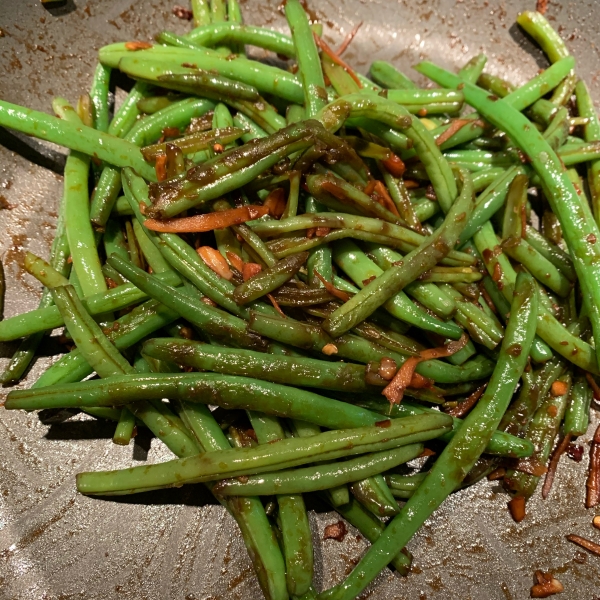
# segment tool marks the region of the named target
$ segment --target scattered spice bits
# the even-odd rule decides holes
[[[548,7],[549,1],[550,0],[537,0],[536,5],[536,11],[543,15],[546,13]]]
[[[592,524],[595,528],[600,529],[600,515],[598,515],[593,518]]]
[[[562,584],[549,573],[544,573],[538,570],[535,573],[535,578],[537,582],[531,589],[530,594],[532,598],[545,598],[563,592],[564,588]]]
[[[175,5],[172,10],[173,15],[180,19],[184,20],[191,21],[193,17],[193,12],[190,10],[179,5]]]
[[[125,48],[130,51],[135,51],[147,49],[154,47],[151,43],[142,41],[133,41],[125,43]]]
[[[323,539],[334,539],[338,541],[338,542],[342,542],[348,532],[346,524],[341,520],[336,523],[325,526]]]
[[[587,539],[574,534],[570,534],[565,537],[569,541],[576,544],[591,553],[597,556],[600,556],[600,545]]]
[[[508,507],[511,515],[514,521],[518,523],[524,519],[526,515],[526,501],[525,497],[521,496],[514,496],[508,503]]]
[[[377,427],[384,428],[389,428],[391,425],[391,421],[390,419],[386,419],[386,420],[379,421],[375,423],[376,428]]]
[[[586,483],[587,492],[586,493],[586,500],[585,504],[586,508],[596,507],[600,502],[600,427],[599,425],[595,432],[590,448],[590,460],[588,477]]]

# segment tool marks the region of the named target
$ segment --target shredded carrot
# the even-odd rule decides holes
[[[401,178],[405,171],[405,165],[401,158],[395,154],[391,153],[389,158],[381,161],[386,170],[393,176],[397,178]]]
[[[566,450],[571,440],[572,434],[568,432],[557,445],[552,453],[548,467],[548,468],[542,489],[542,495],[543,499],[546,499],[550,492],[554,479],[560,457]]]
[[[597,555],[595,556],[600,556],[600,545],[580,536],[570,534],[566,536],[567,540],[572,542],[587,550],[591,553]]]
[[[315,34],[314,33],[315,40],[317,44],[321,49],[326,54],[332,59],[332,61],[342,67],[352,78],[357,84],[361,89],[363,86],[360,80],[348,64],[335,53],[324,40]]]
[[[360,28],[364,22],[361,21],[356,25],[346,37],[336,52],[337,55],[340,56],[344,53]]]
[[[277,219],[281,217],[285,209],[287,200],[284,188],[276,188],[269,193],[263,203],[263,207],[267,208],[270,215]]]
[[[273,306],[283,318],[287,318],[286,314],[284,313],[276,300],[273,296],[273,295],[269,293],[270,294],[266,294],[267,298],[269,299]]]
[[[586,373],[586,379],[591,388],[593,392],[593,396],[595,401],[600,401],[600,388],[593,377],[590,373]]]
[[[371,179],[364,188],[364,193],[370,196],[375,190],[376,180],[372,179]]]
[[[232,280],[233,274],[228,264],[219,251],[209,246],[202,246],[197,249],[198,254],[210,269],[225,279]]]
[[[319,272],[315,270],[314,273],[317,277],[323,284],[325,288],[332,296],[336,297],[344,302],[346,302],[350,299],[350,295],[348,293],[338,289],[329,282],[322,276],[321,276]]]
[[[155,165],[155,170],[158,181],[164,181],[167,177],[167,154],[160,154],[156,156]]]
[[[321,189],[329,193],[339,200],[345,200],[346,198],[344,192],[334,183],[330,181],[326,181],[321,184]]]
[[[410,384],[418,364],[423,361],[438,358],[451,356],[463,348],[467,344],[469,337],[465,334],[457,341],[453,341],[444,346],[421,351],[418,356],[410,356],[398,370],[393,380],[384,389],[382,393],[391,403],[400,403],[406,389]]]
[[[396,216],[400,216],[399,212],[390,195],[385,185],[381,181],[377,180],[375,184],[375,191],[384,201],[380,203]]]
[[[230,251],[226,251],[226,256],[232,266],[241,273],[243,272],[244,263],[241,257],[235,253]]]
[[[246,281],[262,271],[262,265],[255,263],[244,263],[242,271],[243,280]]]
[[[455,119],[444,132],[443,132],[435,139],[436,145],[440,146],[449,139],[461,129],[465,126],[469,124],[475,122],[468,119]]]
[[[224,228],[232,225],[236,225],[265,216],[268,212],[268,208],[264,206],[254,205],[249,205],[212,213],[172,219],[168,219],[163,221],[153,219],[149,219],[144,222],[144,226],[149,229],[155,231],[173,233],[180,233],[203,232]]]
[[[153,46],[151,43],[142,41],[133,41],[125,43],[125,48],[130,51],[134,51],[152,48]]]
[[[465,415],[477,402],[483,393],[487,386],[487,382],[478,388],[468,397],[463,401],[459,403],[456,407],[446,412],[454,417],[459,418]]]

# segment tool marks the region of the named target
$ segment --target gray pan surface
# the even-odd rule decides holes
[[[140,436],[129,448],[111,444],[112,427],[77,415],[0,412],[0,600],[142,599],[159,600],[258,599],[262,596],[234,521],[198,486],[107,501],[78,496],[73,475],[82,470],[113,468],[168,459],[169,453],[158,442]],[[600,596],[600,558],[584,554],[563,538],[573,532],[600,541],[600,533],[591,527],[592,512],[583,507],[589,433],[581,439],[586,445],[586,458],[579,465],[563,457],[550,498],[543,502],[538,492],[528,505],[529,515],[521,524],[514,524],[506,509],[507,496],[488,480],[452,496],[408,545],[414,556],[414,571],[405,579],[384,571],[365,596],[375,599],[464,600],[519,600],[529,597],[534,569],[551,570],[564,585],[563,600],[592,600]],[[325,22],[325,39],[337,44],[358,21],[365,22],[344,58],[365,73],[371,60],[388,59],[404,70],[424,57],[455,69],[481,50],[490,56],[487,69],[520,84],[546,65],[540,51],[513,25],[517,12],[535,3],[516,0],[380,0],[326,1],[311,3]],[[149,39],[163,28],[183,33],[190,25],[171,14],[175,0],[68,0],[64,5],[47,10],[36,0],[0,0],[0,98],[50,113],[52,96],[64,96],[73,101],[89,88],[97,50],[102,44],[131,39]],[[8,281],[6,316],[37,307],[40,288],[20,267],[25,249],[47,258],[62,182],[63,149],[35,142],[28,145],[0,130],[0,251]],[[550,0],[548,16],[564,35],[578,62],[578,71],[591,86],[595,98],[600,101],[599,2],[591,0],[573,2]],[[314,533],[317,589],[332,586],[349,572],[368,546],[352,527],[343,542],[322,539],[324,527],[338,517],[316,503],[310,514]],[[242,3],[246,22],[285,28],[276,0],[247,0]],[[29,385],[60,349],[50,342],[23,385]],[[17,345],[0,344],[0,368],[4,366]]]

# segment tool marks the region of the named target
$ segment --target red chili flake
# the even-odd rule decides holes
[[[596,243],[597,239],[596,235],[594,233],[590,233],[586,238],[589,243],[594,244]]]
[[[424,458],[436,455],[436,452],[428,448],[424,448],[424,449],[418,458]]]
[[[377,427],[384,428],[389,428],[391,425],[391,421],[390,419],[386,419],[386,420],[379,421],[375,423],[376,428]]]
[[[374,275],[362,281],[363,286],[366,286],[376,279],[376,276]]]
[[[155,170],[158,181],[162,181],[167,179],[167,154],[160,154],[156,157],[155,166]]]
[[[315,236],[317,228],[312,227],[314,228],[308,228],[306,231],[305,236],[306,238],[311,239]]]
[[[142,41],[133,41],[125,43],[125,48],[130,51],[135,51],[152,48],[153,46],[151,43]]]
[[[553,418],[557,416],[558,412],[558,407],[557,409],[556,405],[550,405],[547,410],[547,414],[551,417]]]
[[[427,109],[425,108],[423,108],[419,110],[418,113],[417,113],[419,117],[425,117],[428,113]]]
[[[216,143],[214,144],[213,145],[213,151],[217,154],[221,154],[224,150],[224,148],[222,144],[220,143]]]
[[[167,138],[175,138],[180,136],[181,135],[180,130],[178,127],[166,127],[162,129],[162,137],[166,139]]]
[[[323,539],[334,539],[340,542],[342,542],[344,538],[348,531],[345,523],[341,520],[336,523],[325,526]]]
[[[401,158],[394,153],[390,153],[390,157],[382,161],[384,168],[393,176],[397,178],[401,178],[405,171],[405,165]]]
[[[487,479],[491,481],[493,481],[501,479],[505,476],[506,472],[506,470],[504,467],[500,467],[488,474]]]
[[[189,21],[193,19],[193,12],[190,10],[179,5],[175,5],[172,10],[172,12],[177,18]]]
[[[543,15],[546,13],[548,7],[549,1],[550,0],[537,0],[536,5],[536,11]]]
[[[330,233],[331,229],[327,227],[317,227],[315,233],[316,237],[324,237]]]
[[[582,445],[578,445],[571,443],[567,448],[566,453],[568,457],[576,462],[581,462],[583,455],[584,449]]]
[[[105,277],[105,281],[108,289],[113,289],[119,286],[118,285],[113,279],[112,279],[108,277]]]
[[[552,383],[551,390],[551,394],[555,397],[562,396],[567,393],[568,389],[568,385],[563,381],[558,380]]]
[[[534,572],[537,582],[531,589],[530,594],[532,598],[546,598],[550,596],[564,591],[563,585],[549,573],[544,573],[538,570]]]

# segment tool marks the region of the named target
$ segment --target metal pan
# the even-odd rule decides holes
[[[111,444],[112,428],[65,412],[55,415],[0,412],[0,599],[186,599],[257,599],[262,596],[233,520],[196,486],[108,501],[76,495],[73,476],[81,470],[123,467],[139,461],[164,461],[169,453],[153,440],[138,436],[135,446],[123,448]],[[514,524],[506,509],[507,496],[487,480],[452,496],[410,543],[415,569],[406,579],[385,571],[370,589],[369,598],[434,600],[461,599],[516,600],[528,597],[534,569],[550,570],[566,587],[561,599],[591,599],[600,595],[600,559],[582,553],[563,538],[572,531],[594,539],[590,512],[583,508],[586,463],[576,464],[562,459],[553,491],[546,502],[537,494],[528,505],[529,515],[521,524]],[[313,3],[325,23],[325,37],[336,43],[360,20],[364,23],[344,58],[364,73],[374,59],[389,59],[405,71],[420,58],[427,58],[456,69],[481,50],[489,55],[488,69],[520,84],[546,65],[540,51],[512,24],[519,9],[534,8],[533,2],[462,0],[362,0],[335,2],[329,0]],[[55,8],[45,9],[38,0],[0,1],[0,97],[48,112],[52,96],[64,96],[73,101],[90,86],[97,49],[104,44],[123,39],[149,39],[163,28],[183,33],[190,25],[172,15],[173,0],[152,0],[142,3],[131,0],[70,0]],[[8,281],[6,315],[35,308],[41,290],[21,269],[24,249],[47,257],[61,191],[64,150],[47,144],[29,143],[0,130],[0,204],[11,208],[0,210],[0,250]],[[597,21],[600,17],[600,4],[594,0],[559,3],[551,0],[548,15],[564,36],[578,61],[578,73],[590,83],[595,99],[600,99]],[[342,543],[323,539],[323,527],[339,518],[316,503],[310,513],[315,537],[316,588],[330,587],[347,574],[368,546],[352,527]],[[279,0],[245,0],[243,7],[247,22],[282,28],[286,25],[277,9]],[[31,383],[59,349],[51,344],[43,349],[49,356],[38,360],[24,385]],[[6,363],[16,345],[0,345],[0,367]]]

